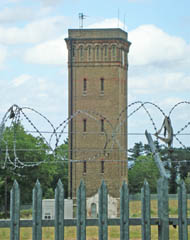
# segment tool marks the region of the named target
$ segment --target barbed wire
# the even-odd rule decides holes
[[[158,131],[156,126],[155,119],[151,113],[149,107],[153,107],[153,110],[156,111],[156,117],[160,112],[163,119],[167,116],[171,118],[174,111],[181,105],[190,105],[190,102],[186,101],[180,102],[174,105],[167,115],[156,103],[137,101],[130,104],[124,109],[120,113],[117,118],[108,118],[104,115],[95,111],[85,110],[79,110],[62,122],[56,127],[53,124],[45,115],[34,109],[29,107],[20,107],[15,104],[8,109],[4,115],[0,124],[0,148],[1,164],[2,168],[6,168],[6,166],[12,166],[13,169],[18,168],[30,167],[37,166],[43,163],[52,163],[52,160],[47,158],[41,161],[35,162],[27,162],[19,158],[19,152],[39,152],[44,151],[54,158],[53,163],[63,162],[63,161],[78,162],[85,161],[92,162],[99,161],[100,157],[104,157],[104,161],[113,161],[111,162],[127,161],[127,157],[123,160],[119,159],[115,160],[111,159],[106,160],[108,155],[115,151],[127,154],[128,150],[121,142],[121,137],[126,137],[132,135],[137,136],[135,135],[141,136],[145,134],[139,132],[133,133],[122,132],[130,118],[142,110],[144,114],[148,117],[149,127],[152,126],[154,132],[151,134],[153,135]],[[101,137],[101,141],[95,138],[94,140],[98,141],[98,146],[101,142],[102,147],[98,149],[94,149],[90,147],[83,150],[81,149],[76,149],[61,151],[62,154],[70,151],[85,154],[82,159],[74,159],[65,158],[60,155],[58,156],[57,149],[63,142],[62,138],[65,138],[65,133],[68,137],[69,134],[77,136],[85,136],[96,135]],[[26,133],[31,133],[37,135],[47,147],[45,148],[33,148],[29,149],[25,148],[19,148],[17,144],[19,140],[18,125],[24,123],[24,120],[33,130],[25,130]],[[86,131],[85,133],[82,131],[75,131],[69,132],[68,129],[71,121],[77,122],[77,119],[83,119],[84,117],[95,122],[99,129],[101,128],[101,124],[100,120],[103,119],[105,123],[104,131]],[[183,149],[189,150],[178,136],[189,136],[190,133],[183,133],[190,125],[190,120],[185,125],[174,134],[174,138]],[[38,127],[34,122],[31,116],[26,113],[27,110],[31,114],[36,114],[38,120],[43,120],[43,123],[48,124],[48,130],[40,131]],[[13,131],[12,142],[10,147],[10,140],[6,138],[5,131],[7,127],[11,127]],[[44,137],[44,134],[50,134],[50,137]],[[159,141],[156,135],[156,141]],[[143,133],[147,126],[142,131]]]

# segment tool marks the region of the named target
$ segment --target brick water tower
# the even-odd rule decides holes
[[[119,197],[119,192],[122,181],[127,179],[127,158],[126,154],[127,146],[127,112],[122,110],[127,108],[128,84],[128,80],[127,76],[128,68],[128,55],[130,44],[127,33],[119,28],[112,29],[70,29],[66,41],[68,50],[69,88],[69,116],[71,119],[69,123],[69,196],[74,199],[81,179],[85,181],[87,197],[93,197],[97,192],[103,179],[107,185],[109,195],[115,198]]]

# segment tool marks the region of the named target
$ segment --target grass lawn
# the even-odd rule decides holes
[[[140,217],[141,215],[141,202],[139,201],[131,201],[130,204],[130,217]],[[119,240],[120,238],[120,230],[119,226],[109,226],[108,229],[108,239]],[[130,239],[135,240],[140,240],[141,238],[141,227],[139,226],[130,226]],[[42,240],[54,240],[54,228],[52,227],[44,227],[43,230]],[[87,227],[87,240],[98,240],[98,227]],[[76,238],[76,227],[65,227],[65,240],[75,240]],[[21,228],[20,240],[32,240],[32,229],[30,228]],[[169,203],[169,216],[172,217],[177,217],[177,200],[170,200]],[[9,240],[10,236],[9,237],[10,233],[9,229],[5,228],[0,228],[0,239],[3,240]],[[157,217],[157,201],[152,199],[151,204],[151,217]],[[173,239],[178,239],[178,226],[176,229],[172,226],[170,226],[170,239],[175,240]],[[156,240],[158,239],[158,227],[156,226],[152,226],[151,229],[151,239]],[[189,233],[188,236],[190,240],[190,227],[189,225],[188,230]],[[188,217],[190,217],[190,208],[188,208]],[[190,206],[190,200],[188,200],[188,206]]]

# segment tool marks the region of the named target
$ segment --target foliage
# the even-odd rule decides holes
[[[145,178],[149,183],[149,185],[151,193],[153,193],[157,192],[157,181],[159,177],[159,172],[153,159],[152,156],[148,155],[150,156],[141,156],[137,158],[133,167],[129,170],[128,174],[129,184],[129,188],[131,193],[138,193],[143,185]]]
[[[54,190],[56,186],[58,179],[60,178],[67,189],[67,176],[67,169],[68,165],[66,160],[67,158],[67,154],[68,146],[67,142],[58,147],[57,152],[56,159],[50,150],[48,146],[42,138],[31,135],[26,132],[21,124],[15,124],[10,127],[6,128],[3,134],[4,141],[0,141],[0,147],[1,151],[0,156],[0,162],[1,166],[0,171],[0,197],[1,195],[0,203],[1,209],[4,204],[6,208],[6,204],[4,201],[9,201],[9,194],[7,196],[7,200],[5,200],[7,192],[10,192],[14,179],[18,181],[21,191],[21,203],[23,204],[32,202],[32,191],[31,191],[35,184],[37,179],[39,180],[42,186],[44,198],[54,198]],[[15,158],[14,151],[14,147],[13,142],[16,141],[16,148],[17,150],[16,154],[19,160],[24,163],[29,162],[37,165],[29,167],[16,168],[8,162],[4,169],[3,167],[6,155],[5,149],[7,148],[5,142],[7,142],[10,158],[13,162]],[[40,164],[35,164],[37,163],[42,163]]]
[[[170,177],[169,182],[169,193],[176,193],[179,179],[183,179],[184,181],[187,177],[190,170],[190,148],[185,149],[181,148],[169,148],[165,145],[161,145],[156,140],[155,144],[156,148],[160,155],[160,157],[163,162],[163,164],[168,172],[169,172]],[[133,148],[129,149],[130,154],[128,159],[134,161],[134,167],[131,167],[133,168],[129,170],[129,179],[133,177],[133,181],[135,178],[130,175],[142,176],[143,173],[144,174],[144,178],[147,178],[145,173],[143,164],[139,165],[139,157],[147,157],[149,158],[152,154],[150,148],[148,144],[142,144],[142,142],[138,142],[140,143],[135,143]],[[137,173],[134,172],[134,168],[136,169]],[[136,190],[132,188],[133,190],[131,191],[136,191]],[[138,181],[138,177],[136,181]],[[141,184],[141,182],[138,183]]]

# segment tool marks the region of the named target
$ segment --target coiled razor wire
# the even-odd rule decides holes
[[[38,111],[32,108],[28,107],[20,107],[15,104],[10,107],[4,115],[0,124],[0,154],[2,154],[2,149],[1,147],[3,143],[5,146],[4,153],[5,151],[5,158],[3,163],[0,167],[5,168],[9,165],[15,168],[33,167],[43,163],[50,163],[47,159],[37,162],[24,162],[18,158],[17,139],[17,128],[18,122],[22,124],[23,118],[32,128],[34,133],[36,133],[44,142],[55,159],[54,163],[69,161],[73,162],[96,161],[102,156],[104,156],[104,161],[124,161],[119,159],[115,160],[107,160],[106,157],[115,150],[114,145],[116,144],[118,152],[124,152],[127,154],[128,150],[123,146],[122,147],[118,138],[122,133],[120,133],[123,126],[133,116],[143,108],[145,115],[147,115],[150,123],[154,130],[156,134],[157,130],[157,127],[153,117],[149,110],[149,106],[153,107],[162,114],[163,118],[167,116],[163,110],[156,103],[148,102],[137,101],[130,104],[124,109],[121,112],[116,120],[116,124],[117,125],[113,126],[112,121],[102,114],[94,111],[84,110],[79,110],[71,116],[62,122],[61,122],[56,128],[48,118]],[[85,116],[96,122],[98,124],[100,124],[100,119],[104,119],[106,126],[103,133],[101,133],[104,137],[104,143],[102,146],[102,148],[95,151],[90,149],[86,149],[85,152],[97,152],[92,156],[88,157],[88,159],[71,159],[64,157],[60,160],[57,156],[57,148],[62,144],[61,139],[66,132],[66,130],[71,122],[75,120],[78,116]],[[49,131],[51,134],[48,141],[43,135],[43,133],[38,128],[31,118],[25,113],[25,110],[37,115],[37,117],[43,119],[44,122],[48,123],[48,126],[52,129]],[[9,120],[11,121],[10,126],[14,127],[13,128],[13,147],[9,150],[8,142],[4,136],[4,132],[7,126]],[[181,146],[188,151],[189,151],[185,144],[180,140],[178,136],[187,129],[190,125],[190,121],[188,121],[183,127],[174,134],[174,137]],[[168,116],[171,119],[172,114],[180,105],[185,104],[190,105],[190,102],[186,101],[182,101],[174,105],[169,112]],[[40,149],[24,149],[21,151],[40,151]],[[128,113],[132,107],[136,107],[132,112]],[[55,138],[55,143],[54,148],[52,141],[53,138]],[[13,160],[10,156],[10,152],[13,152]],[[107,130],[109,125],[109,133]],[[96,132],[96,134],[101,134],[98,132]],[[89,134],[87,131],[85,134]],[[157,137],[157,141],[159,140]]]

